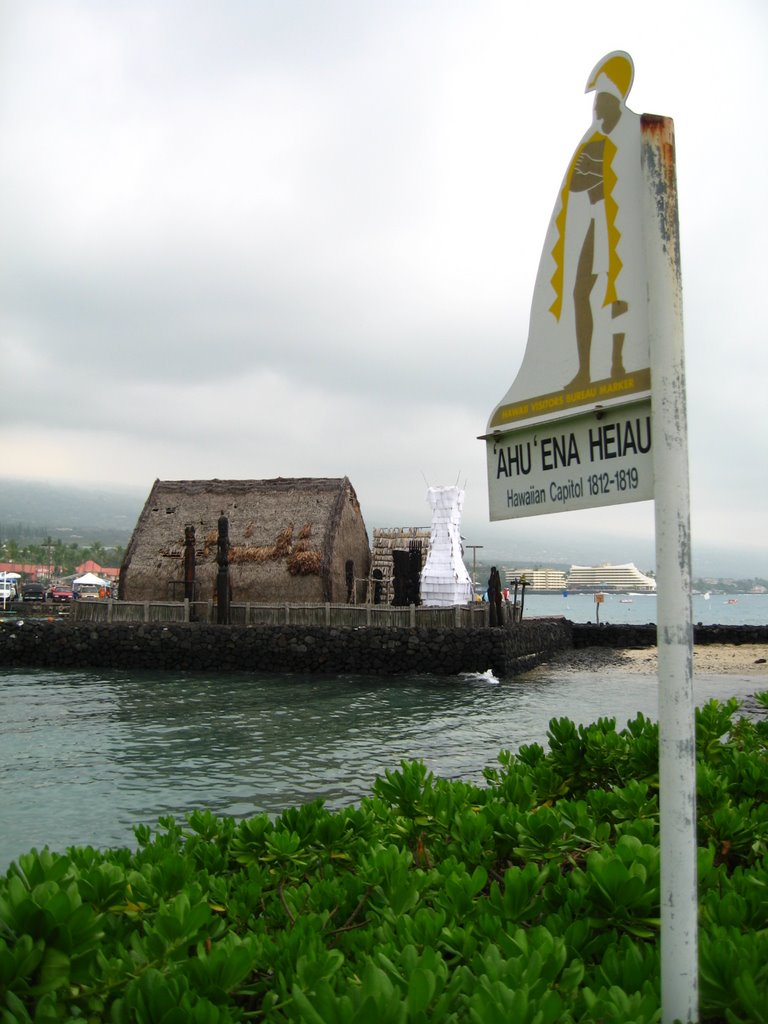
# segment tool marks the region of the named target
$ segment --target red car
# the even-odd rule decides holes
[[[69,588],[62,586],[52,586],[47,593],[47,600],[55,602],[67,602],[73,600],[73,591]]]

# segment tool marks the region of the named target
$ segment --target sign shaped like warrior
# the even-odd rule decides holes
[[[527,345],[522,365],[512,386],[490,416],[488,431],[555,416],[571,415],[585,408],[650,395],[649,352],[646,307],[645,251],[641,196],[642,185],[640,117],[625,106],[635,73],[630,55],[616,50],[601,59],[588,78],[586,90],[594,93],[593,120],[571,160],[561,186],[545,240],[533,296]]]
[[[695,720],[693,699],[689,490],[679,235],[672,119],[632,113],[625,105],[634,78],[631,57],[618,50],[603,57],[589,77],[586,90],[595,92],[593,123],[568,166],[547,235],[535,287],[527,347],[517,379],[491,415],[486,436],[490,516],[497,519],[653,498],[655,506],[658,605],[660,892],[662,1021],[698,1021],[698,893],[697,888]],[[651,397],[651,361],[655,375]]]
[[[532,300],[528,337],[523,360],[514,382],[490,416],[486,434],[490,519],[497,520],[651,499],[654,495],[653,455],[651,449],[651,381],[649,331],[649,281],[665,263],[665,235],[656,215],[657,184],[647,166],[659,119],[634,113],[625,105],[635,75],[631,57],[621,50],[604,55],[588,77],[586,91],[594,94],[593,119],[567,167],[545,238]]]

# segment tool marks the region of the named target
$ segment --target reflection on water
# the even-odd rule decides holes
[[[495,761],[499,750],[545,739],[549,719],[566,715],[582,723],[613,715],[620,727],[639,711],[656,718],[656,676],[556,672],[544,666],[516,680],[495,681],[492,676],[436,677],[302,677],[286,675],[219,675],[28,671],[0,672],[0,869],[23,850],[48,844],[57,850],[76,843],[107,846],[133,843],[132,825],[201,808],[240,818],[262,811],[274,812],[320,796],[334,808],[366,795],[375,777],[405,758],[422,758],[436,774],[481,781],[483,768]],[[755,691],[755,678],[710,676],[695,681],[697,704],[712,697],[745,696]]]

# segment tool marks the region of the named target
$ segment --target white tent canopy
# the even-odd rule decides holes
[[[92,573],[89,572],[80,577],[76,578],[72,581],[73,587],[83,585],[109,586],[108,582]]]

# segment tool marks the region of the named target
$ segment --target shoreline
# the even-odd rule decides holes
[[[546,659],[548,667],[556,667],[561,671],[583,672],[614,668],[626,673],[652,674],[658,672],[657,647],[637,648],[610,648],[594,646],[561,651]],[[763,679],[768,690],[768,644],[751,644],[735,645],[704,644],[694,646],[694,676],[701,674],[728,675],[748,675]]]

